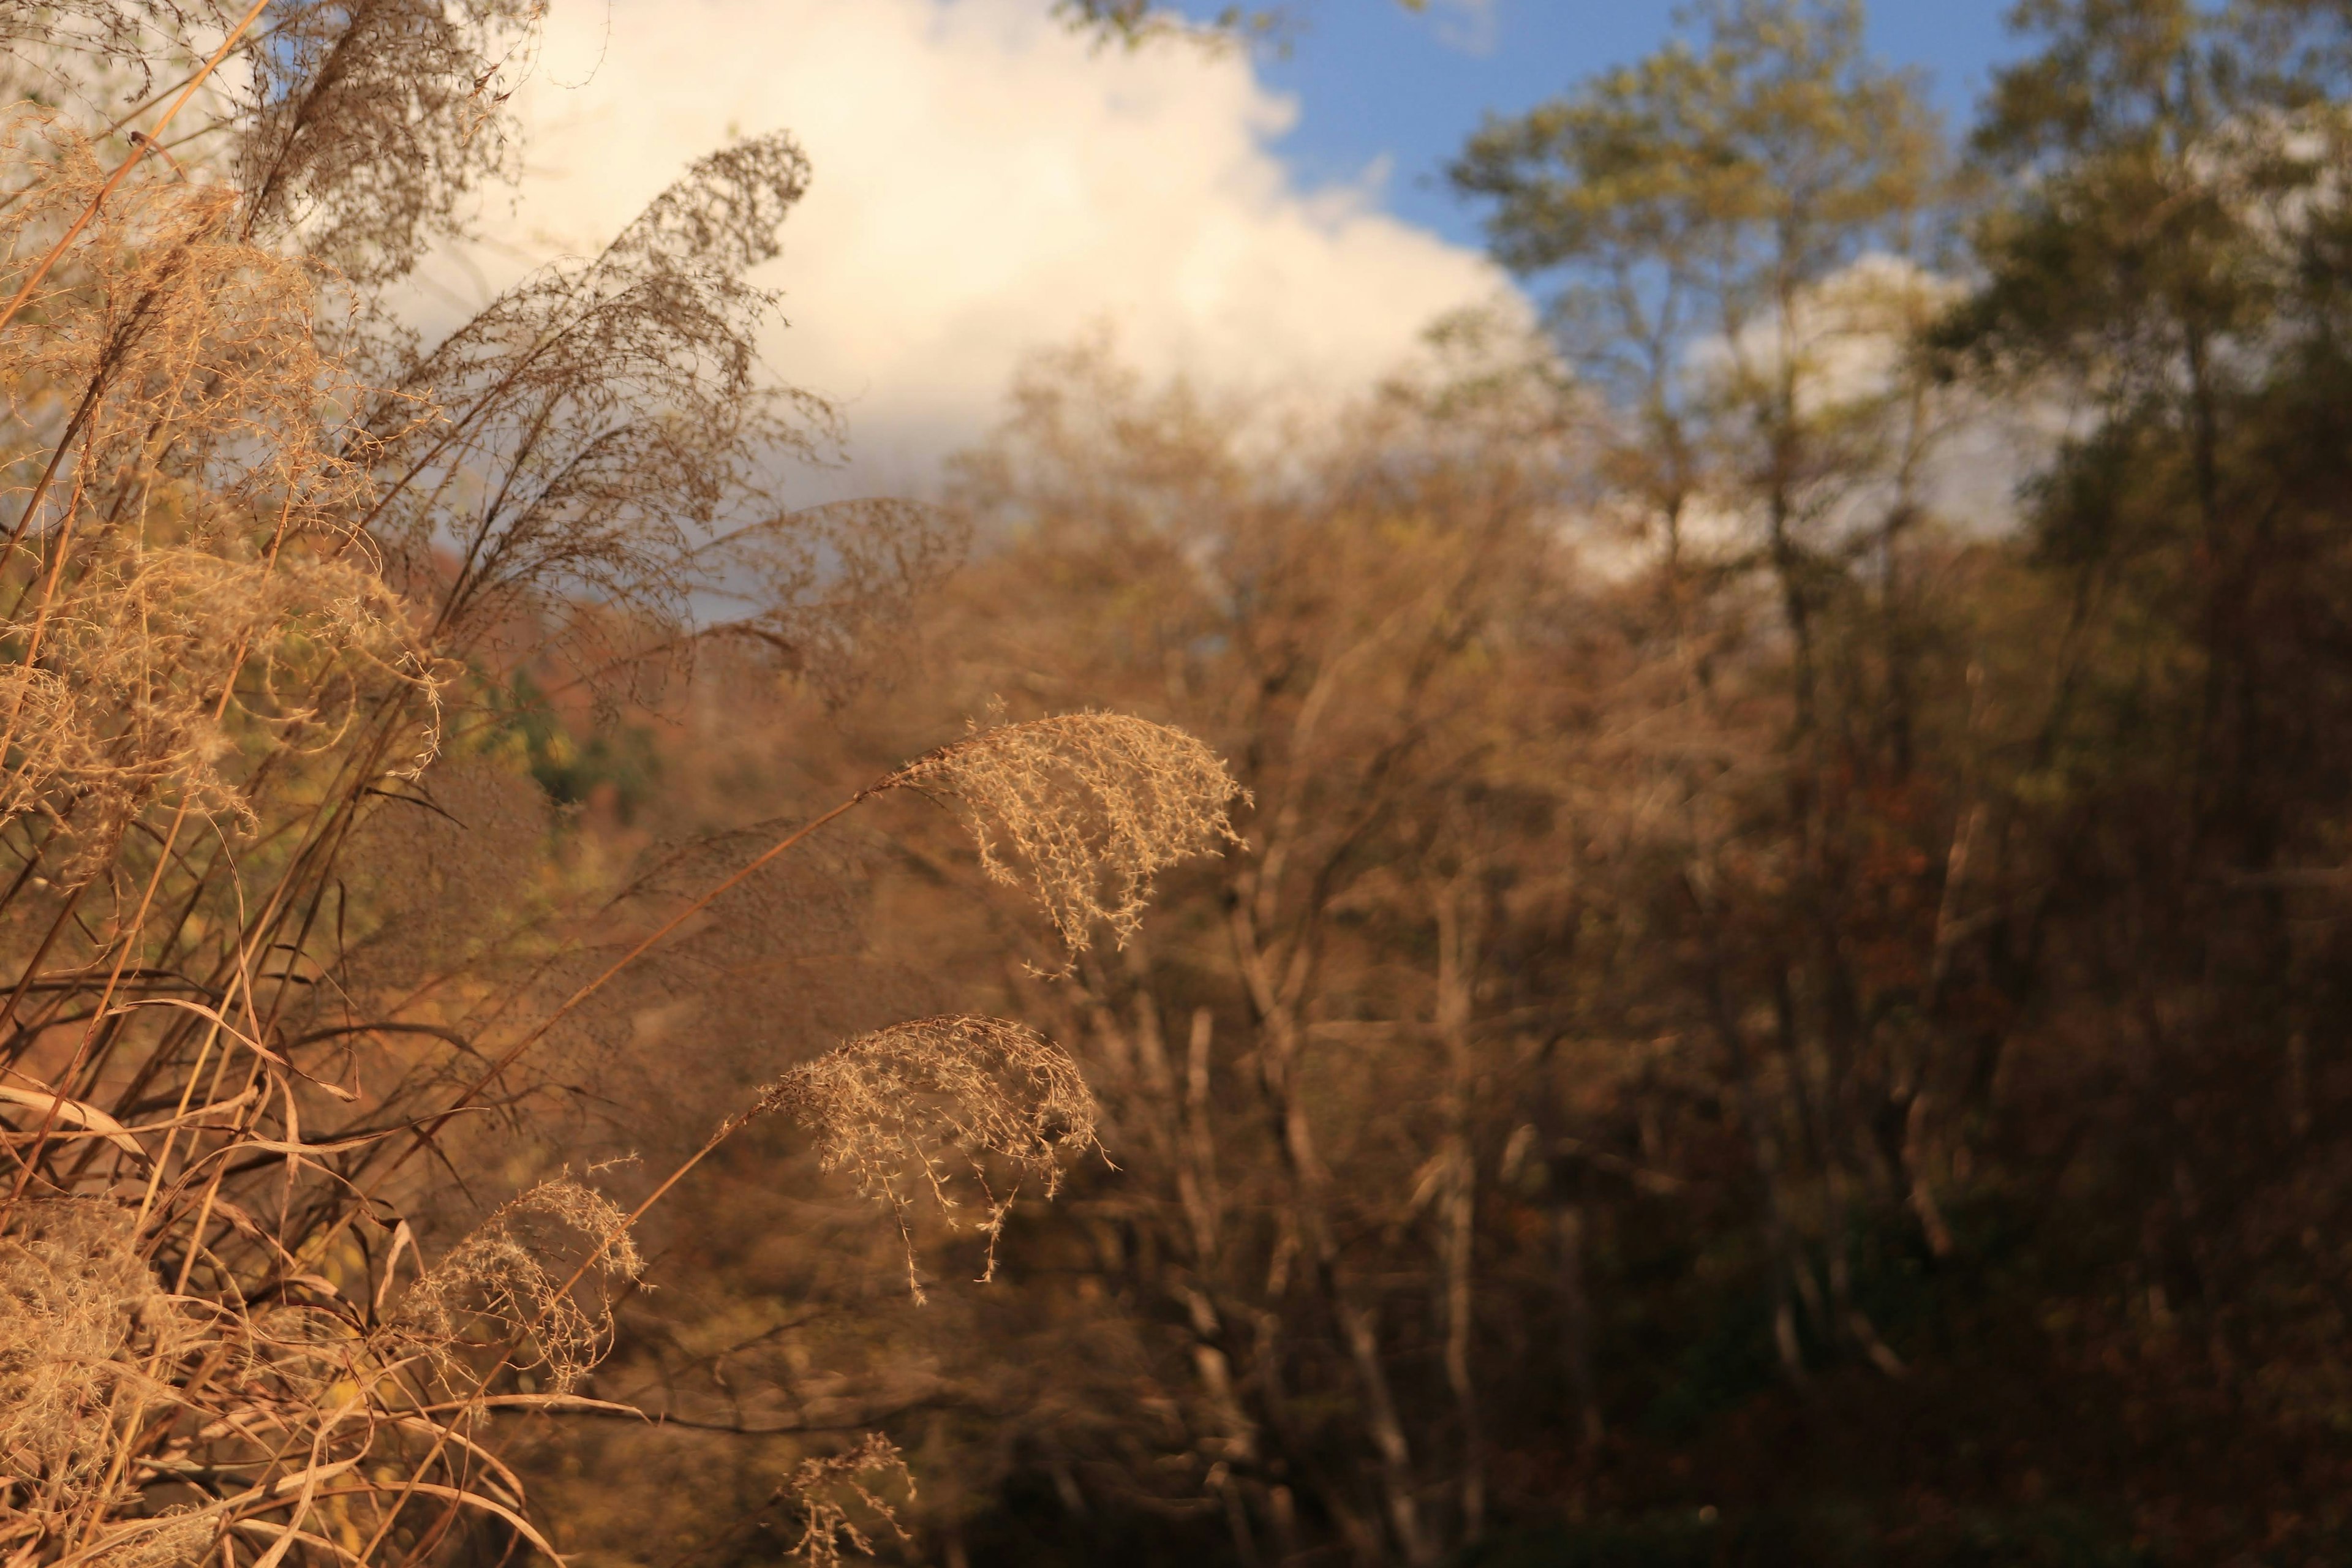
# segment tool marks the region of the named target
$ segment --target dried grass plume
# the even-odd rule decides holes
[[[1023,1024],[979,1016],[942,1016],[901,1023],[858,1037],[789,1072],[763,1091],[751,1114],[782,1111],[814,1131],[823,1168],[854,1172],[861,1189],[890,1203],[907,1237],[909,1287],[921,1299],[908,1220],[910,1199],[927,1190],[951,1225],[958,1204],[950,1189],[966,1172],[982,1189],[988,1211],[979,1228],[990,1238],[987,1278],[993,1274],[994,1243],[1014,1193],[999,1199],[988,1186],[988,1158],[1011,1167],[1016,1184],[1034,1177],[1053,1196],[1061,1180],[1060,1154],[1097,1149],[1096,1103],[1075,1063],[1063,1049]]]
[[[644,1263],[628,1232],[627,1215],[608,1199],[566,1178],[542,1182],[500,1207],[412,1286],[393,1320],[394,1328],[445,1360],[467,1345],[497,1344],[529,1334],[536,1349],[512,1362],[520,1370],[541,1373],[553,1394],[568,1394],[601,1358],[613,1330],[608,1306],[585,1306],[564,1286],[572,1258],[593,1257],[593,1268],[608,1279],[636,1279]]]
[[[1248,797],[1207,745],[1183,731],[1126,715],[1089,711],[990,726],[917,760],[880,787],[909,787],[957,802],[974,835],[982,866],[991,879],[1013,886],[1027,882],[1073,957],[1088,948],[1097,925],[1108,926],[1121,946],[1139,926],[1157,871],[1185,858],[1239,843],[1227,812],[1233,801]]]
[[[895,1506],[877,1488],[901,1488],[909,1504],[916,1497],[915,1480],[898,1448],[880,1434],[868,1434],[856,1447],[838,1455],[804,1459],[788,1477],[782,1490],[799,1513],[803,1532],[784,1554],[816,1568],[838,1568],[845,1546],[863,1556],[873,1556],[873,1533],[886,1528],[905,1541]],[[860,1515],[868,1516],[870,1522],[860,1523]]]
[[[21,1203],[0,1243],[0,1516],[16,1512],[58,1521],[86,1503],[114,1472],[115,1452],[124,1428],[161,1394],[141,1370],[142,1352],[168,1347],[173,1332],[166,1299],[133,1246],[131,1214],[110,1202],[90,1197]]]

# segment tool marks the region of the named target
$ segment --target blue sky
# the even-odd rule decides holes
[[[1383,159],[1388,166],[1382,205],[1399,216],[1465,245],[1480,243],[1476,215],[1443,188],[1440,171],[1488,110],[1508,113],[1537,105],[1593,72],[1639,58],[1670,37],[1675,4],[1663,0],[1437,0],[1418,15],[1390,0],[1306,0],[1303,27],[1285,53],[1269,52],[1257,62],[1260,80],[1297,100],[1299,122],[1273,146],[1303,187],[1353,183]],[[1936,100],[1954,130],[1964,127],[1992,64],[2018,51],[2002,23],[2008,0],[1881,0],[1868,9],[1870,45],[1882,60],[1929,72]],[[1217,5],[1194,0],[1186,9],[1213,14]]]

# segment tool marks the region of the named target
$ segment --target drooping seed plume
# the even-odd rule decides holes
[[[541,1183],[501,1206],[411,1286],[392,1322],[395,1331],[444,1359],[468,1344],[499,1343],[528,1335],[533,1349],[518,1353],[512,1364],[542,1374],[552,1393],[568,1393],[602,1357],[613,1326],[607,1305],[585,1306],[564,1284],[579,1259],[590,1259],[593,1270],[609,1279],[635,1279],[644,1268],[623,1211],[604,1197],[566,1178]]]
[[[1060,1187],[1062,1154],[1097,1148],[1096,1102],[1074,1062],[1062,1048],[1025,1026],[1004,1019],[946,1015],[901,1023],[858,1037],[789,1072],[762,1092],[752,1113],[784,1112],[814,1132],[823,1168],[853,1173],[861,1189],[891,1204],[904,1231],[912,1197],[927,1190],[950,1224],[958,1205],[950,1188],[966,1174],[979,1185],[988,1207],[979,1227],[989,1238],[992,1273],[994,1242],[1013,1196],[998,1199],[988,1186],[988,1159],[1011,1168],[1016,1183],[1034,1178],[1051,1197]],[[910,1239],[907,1253],[910,1288],[920,1298]]]
[[[1180,861],[1239,841],[1228,816],[1232,802],[1247,796],[1208,746],[1181,730],[1127,715],[1088,711],[992,726],[919,759],[885,782],[953,800],[967,818],[985,872],[1002,884],[1029,887],[1074,958],[1090,945],[1095,928],[1106,925],[1121,946],[1139,926],[1157,872]]]

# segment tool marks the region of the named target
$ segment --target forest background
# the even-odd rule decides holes
[[[0,1105],[12,1183],[0,1248],[0,1549],[19,1562],[740,1563],[859,1552],[936,1563],[2299,1563],[2352,1551],[2352,1043],[2345,1031],[2352,785],[2352,16],[2322,0],[2027,0],[2021,52],[1958,137],[1865,50],[1853,7],[1759,0],[1698,8],[1670,47],[1479,132],[1450,173],[1546,314],[1452,317],[1379,394],[1335,409],[1145,381],[1101,338],[1039,354],[938,500],[791,504],[793,465],[833,449],[838,411],[774,381],[755,350],[775,300],[750,284],[810,174],[788,136],[714,150],[598,257],[534,271],[454,331],[421,335],[383,303],[520,155],[501,116],[538,13],[510,0],[68,4],[0,13],[13,92],[5,208],[9,536]],[[1068,7],[1110,47],[1195,47],[1138,5]]]

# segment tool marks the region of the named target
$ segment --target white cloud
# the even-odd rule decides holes
[[[1500,22],[1498,8],[1500,0],[1434,0],[1431,7],[1436,21],[1436,36],[1447,47],[1476,58],[1493,55],[1499,42]]]
[[[1255,80],[1247,58],[1178,47],[1097,52],[1051,22],[1047,0],[557,0],[539,68],[518,101],[532,132],[520,206],[467,260],[492,282],[553,254],[591,252],[694,157],[736,136],[785,128],[800,137],[815,167],[811,193],[785,226],[786,254],[765,279],[783,288],[792,325],[767,346],[784,377],[846,401],[859,453],[913,473],[992,423],[1021,356],[1109,321],[1126,355],[1149,374],[1187,373],[1212,385],[1344,394],[1388,371],[1435,314],[1496,297],[1507,285],[1482,258],[1378,211],[1368,188],[1297,191],[1267,144],[1297,110]]]

